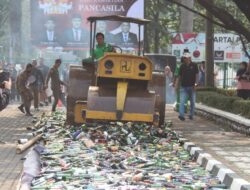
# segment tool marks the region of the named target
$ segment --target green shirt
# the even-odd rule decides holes
[[[180,69],[180,65],[176,65],[176,67],[174,75],[175,77],[179,77]]]
[[[102,46],[100,46],[97,44],[95,49],[93,53],[93,54],[94,59],[98,59],[97,60],[104,56],[104,53],[107,52],[112,52],[113,50],[112,46],[109,44],[104,43]]]

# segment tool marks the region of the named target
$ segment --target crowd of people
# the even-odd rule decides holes
[[[12,82],[11,93],[11,101],[21,101],[21,105],[17,108],[28,116],[32,116],[30,110],[32,101],[34,102],[34,111],[39,111],[39,106],[47,106],[52,102],[52,112],[56,111],[56,107],[59,99],[64,106],[66,105],[65,94],[62,90],[62,86],[67,87],[69,80],[69,71],[68,64],[65,64],[63,72],[63,80],[60,79],[59,68],[62,62],[61,59],[56,59],[52,67],[50,68],[44,64],[44,59],[40,58],[38,61],[34,60],[26,65],[21,63],[22,68],[18,71],[15,64],[8,64],[5,62],[0,62],[0,67],[10,72]],[[166,86],[166,104],[172,104],[177,100],[179,115],[179,119],[183,121],[185,120],[185,109],[188,99],[190,102],[190,108],[189,119],[192,120],[194,115],[195,103],[196,95],[195,91],[197,86],[201,87],[205,86],[205,61],[198,65],[192,61],[190,53],[188,51],[183,54],[181,61],[181,65],[177,66],[174,75],[169,66],[165,66]],[[250,99],[250,66],[245,62],[240,63],[240,68],[237,72],[236,80],[238,81],[237,86],[237,95],[244,99]],[[101,32],[96,35],[97,42],[97,46],[92,56],[99,58],[103,56],[105,51],[106,53],[114,50],[105,44],[104,40],[104,36]],[[52,89],[50,94],[47,89]],[[53,104],[51,98],[53,94]]]
[[[205,87],[205,63],[204,61],[199,64],[193,63],[191,59],[191,56],[189,52],[184,52],[184,53],[181,59],[181,64],[177,66],[174,74],[171,70],[169,66],[165,66],[166,86],[166,104],[172,104],[176,102],[176,110],[179,111],[179,119],[183,121],[185,120],[185,113],[187,102],[190,101],[190,108],[189,119],[193,120],[194,113],[196,94],[196,87]],[[241,62],[239,70],[238,69],[236,78],[237,82],[237,96],[246,100],[250,98],[250,65],[246,62]],[[215,78],[218,72],[214,72],[214,76]]]
[[[39,107],[43,106],[47,106],[52,103],[52,107],[51,111],[55,111],[59,100],[61,101],[64,106],[66,105],[65,94],[62,90],[62,86],[67,86],[69,78],[68,74],[69,72],[68,64],[65,64],[60,76],[59,72],[59,68],[61,64],[61,60],[58,58],[50,69],[45,63],[43,58],[39,58],[39,60],[32,60],[32,62],[27,64],[21,64],[21,68],[18,70],[16,64],[7,64],[7,62],[0,62],[0,67],[10,72],[11,82],[12,80],[10,101],[15,101],[22,102],[18,109],[28,116],[32,115],[30,111],[32,101],[33,103],[35,111],[39,111]],[[180,119],[184,121],[184,107],[188,98],[191,102],[191,111],[189,117],[191,120],[193,117],[195,98],[195,86],[201,87],[205,85],[205,61],[198,65],[192,63],[190,55],[191,54],[185,53],[182,60],[182,63],[178,69],[179,72],[173,73],[168,65],[165,69],[166,83],[166,103],[173,104],[179,96],[179,105]],[[246,99],[250,99],[250,68],[246,62],[241,62],[236,78],[237,82],[237,96]],[[175,79],[179,79],[179,84],[173,80]],[[177,85],[180,90],[179,92],[176,91]],[[59,79],[62,75],[63,80]],[[55,101],[52,102],[52,96]]]
[[[11,102],[21,102],[19,107],[17,108],[27,116],[32,116],[31,109],[31,104],[33,101],[34,111],[39,111],[39,108],[43,106],[47,106],[52,102],[52,107],[51,111],[55,111],[59,100],[65,105],[65,97],[66,93],[62,91],[62,84],[67,86],[68,80],[68,75],[69,73],[68,64],[65,64],[65,66],[59,74],[59,68],[61,64],[61,59],[56,59],[54,65],[50,68],[45,64],[43,58],[39,58],[39,60],[32,60],[31,63],[25,64],[20,64],[21,68],[18,69],[17,64],[9,64],[6,62],[0,62],[0,67],[6,71],[10,73],[11,81],[12,81],[10,99]],[[62,81],[60,77],[64,79]],[[66,88],[63,88],[64,91]]]

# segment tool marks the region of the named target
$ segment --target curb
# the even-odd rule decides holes
[[[201,116],[202,117],[213,121],[216,123],[221,124],[227,126],[232,130],[240,133],[243,134],[250,136],[250,119],[245,118],[241,116],[224,111],[214,108],[204,105],[197,103],[196,106],[196,114]]]
[[[220,162],[215,159],[209,154],[203,151],[200,147],[196,146],[193,142],[189,142],[188,140],[184,138],[180,138],[180,142],[184,143],[184,149],[189,152],[189,154],[193,157],[195,161],[199,164],[206,170],[210,172],[212,176],[215,176],[231,190],[250,190],[250,183],[243,179],[235,173],[235,172],[228,168]]]

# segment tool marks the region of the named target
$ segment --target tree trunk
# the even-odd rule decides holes
[[[159,12],[158,10],[154,16],[155,34],[154,32],[154,53],[159,53],[159,39],[160,41],[159,33],[160,33],[158,25],[159,19]],[[159,0],[157,0],[157,4],[159,4]]]
[[[234,16],[224,9],[214,5],[213,1],[207,0],[197,0],[198,3],[206,9],[206,10],[211,12],[213,16],[217,18],[222,24],[224,28],[228,30],[232,30],[236,32],[237,33],[242,34],[250,43],[250,32],[247,26],[246,26],[236,19],[235,20]],[[246,16],[248,15],[246,14],[245,14]]]
[[[148,35],[149,37],[149,32],[147,27],[145,24],[144,29],[144,42],[143,40],[144,46],[144,51],[145,53],[149,53],[150,51],[149,42]]]
[[[145,53],[149,53],[150,52],[149,41],[148,37],[149,35],[149,29],[146,24],[144,27],[144,40],[143,38],[144,51]],[[144,7],[144,18],[146,15],[146,7],[150,5],[148,5],[149,3],[149,1],[145,1],[144,4],[145,2]]]
[[[180,32],[185,33],[189,33],[193,32],[193,13],[184,8],[181,7],[180,9],[181,11],[181,19],[180,28]],[[186,7],[193,8],[194,6],[194,0],[179,0],[181,4],[188,6]]]
[[[205,85],[208,87],[214,87],[214,30],[212,22],[208,20],[206,20],[206,62],[205,66],[206,70],[205,77]],[[213,18],[213,16],[208,10],[206,13],[207,17],[212,18]],[[210,0],[211,2],[214,0]]]
[[[9,11],[10,19],[10,31],[11,29],[10,36],[10,51],[13,50],[12,56],[10,58],[10,62],[17,61],[21,54],[21,22],[22,8],[21,10],[22,1],[10,0],[10,13]]]
[[[159,39],[160,39],[159,34],[159,30],[157,26],[156,25],[154,36],[154,53],[159,53],[159,42],[160,44]],[[156,17],[155,19],[155,23],[157,23],[158,19]],[[159,16],[157,13],[158,17],[159,17]]]

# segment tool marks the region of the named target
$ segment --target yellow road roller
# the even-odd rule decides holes
[[[127,51],[123,53],[123,47],[114,46],[118,53],[105,53],[103,57],[97,60],[91,59],[91,61],[83,62],[82,66],[78,66],[74,65],[70,66],[68,95],[67,98],[67,121],[71,124],[80,124],[84,123],[113,121],[128,122],[138,122],[149,123],[156,126],[164,124],[165,110],[165,77],[163,73],[153,71],[154,66],[150,59],[144,56],[143,49],[141,45],[141,27],[151,21],[144,19],[139,19],[114,15],[109,16],[95,17],[89,17],[91,42],[90,43],[90,52],[93,52],[95,45],[96,22],[101,21],[108,21],[134,23],[138,25],[139,30],[138,39],[138,47],[133,49],[132,54]]]

